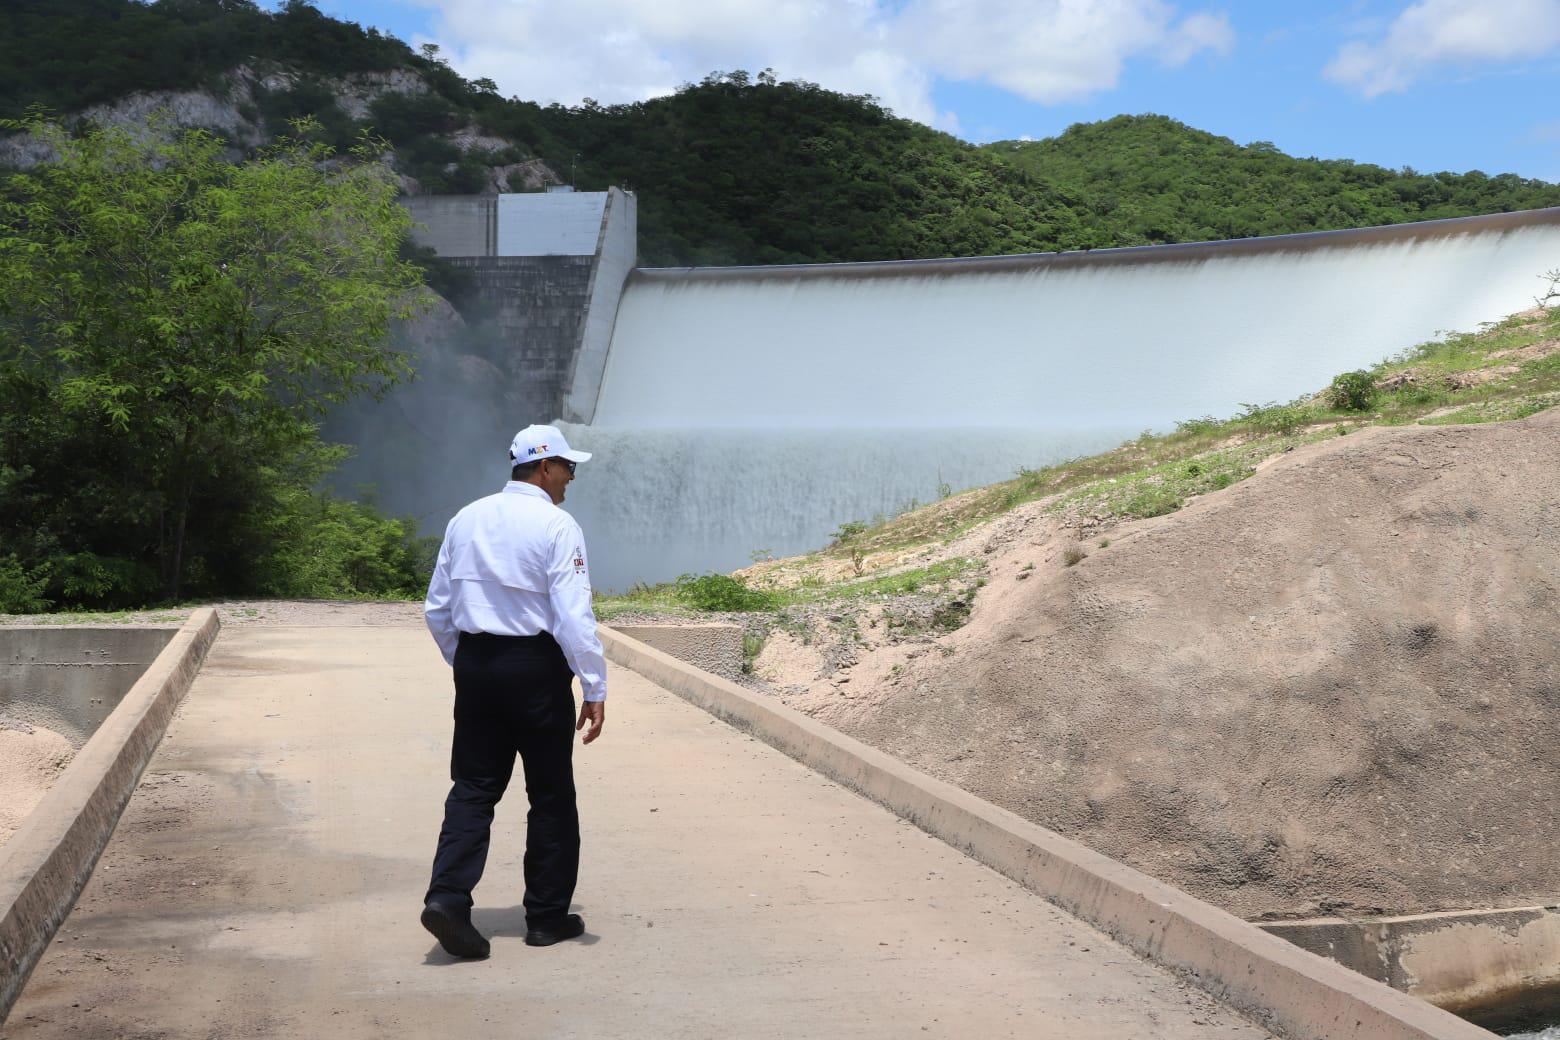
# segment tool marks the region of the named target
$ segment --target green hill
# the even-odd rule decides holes
[[[780,263],[899,259],[1038,251],[1094,245],[1079,219],[1080,199],[948,135],[890,114],[869,98],[839,94],[808,83],[776,82],[764,75],[757,83],[739,73],[713,76],[672,96],[632,105],[539,110],[541,126],[581,155],[581,186],[596,188],[619,182],[639,191],[642,260],[654,264]]]
[[[1017,169],[1089,198],[1090,212],[1084,220],[1091,232],[1123,245],[1214,240],[1387,224],[1560,205],[1560,185],[1503,174],[1491,177],[1481,172],[1427,174],[1341,160],[1300,159],[1285,154],[1266,141],[1244,146],[1159,115],[1121,116],[1103,122],[1074,125],[1058,137],[1036,142],[1003,141],[984,148]]]
[[[0,116],[16,116],[37,104],[67,114],[138,91],[196,89],[223,96],[239,66],[286,73],[282,84],[258,91],[241,107],[264,133],[276,133],[292,115],[314,114],[339,145],[366,128],[393,142],[397,166],[429,192],[480,191],[494,166],[538,157],[559,172],[574,169],[582,190],[624,184],[640,193],[641,262],[651,265],[817,262],[994,254],[1266,235],[1560,205],[1560,186],[1504,175],[1396,172],[1360,163],[1293,158],[1264,143],[1243,146],[1156,115],[1076,125],[1054,140],[976,146],[888,113],[874,99],[743,72],[713,74],[666,97],[629,105],[563,107],[501,97],[491,81],[466,81],[431,53],[416,53],[399,40],[327,16],[298,0],[271,14],[248,0],[12,0],[0,10]],[[385,93],[356,120],[337,102],[343,78],[397,70],[412,73],[428,87],[427,93]],[[458,146],[452,136],[465,129],[488,135],[484,147]]]

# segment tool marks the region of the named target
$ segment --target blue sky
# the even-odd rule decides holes
[[[491,77],[506,95],[573,104],[588,96],[607,103],[655,97],[715,69],[772,67],[781,78],[804,78],[834,89],[877,95],[895,111],[975,141],[1055,135],[1071,123],[1153,111],[1244,143],[1264,139],[1293,155],[1352,159],[1425,171],[1478,169],[1560,180],[1560,4],[1560,0],[1384,0],[1209,4],[1148,0],[586,0],[316,0],[326,13],[383,29],[415,45],[432,41],[463,75]]]

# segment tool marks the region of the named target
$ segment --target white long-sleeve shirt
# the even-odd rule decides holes
[[[583,535],[576,521],[536,485],[510,480],[502,491],[468,504],[449,522],[425,601],[425,619],[446,660],[452,665],[460,631],[522,636],[548,632],[558,642],[588,701],[600,701],[606,698],[606,667],[593,612]]]

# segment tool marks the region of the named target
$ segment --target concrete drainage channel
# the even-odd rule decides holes
[[[215,610],[198,609],[181,628],[0,628],[0,721],[17,728],[43,728],[60,734],[77,749],[69,764],[0,850],[0,1022],[6,1017],[36,963],[75,904],[180,700],[188,689],[219,629]]]
[[[1205,989],[1286,1037],[1372,1040],[1489,1038],[1492,1034],[1443,1007],[1500,1028],[1554,1013],[1560,993],[1560,906],[1348,921],[1337,919],[1251,924],[960,790],[698,666],[728,661],[734,626],[638,625],[602,633],[608,657],[878,803],[1105,931],[1150,959],[1189,976]]]

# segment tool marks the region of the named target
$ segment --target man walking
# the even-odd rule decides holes
[[[510,447],[511,478],[502,491],[468,504],[449,523],[425,601],[425,619],[447,662],[453,666],[455,698],[450,790],[421,922],[452,956],[486,958],[491,944],[471,924],[472,891],[483,874],[495,805],[506,791],[518,752],[530,805],[524,859],[526,944],[540,947],[582,935],[585,923],[568,910],[577,878],[580,838],[572,769],[573,732],[589,726],[582,743],[589,744],[600,735],[604,722],[605,664],[593,614],[583,535],[573,518],[558,507],[576,470],[591,454],[570,450],[558,428],[535,424],[517,433]],[[574,719],[571,677],[580,678],[584,703]]]

